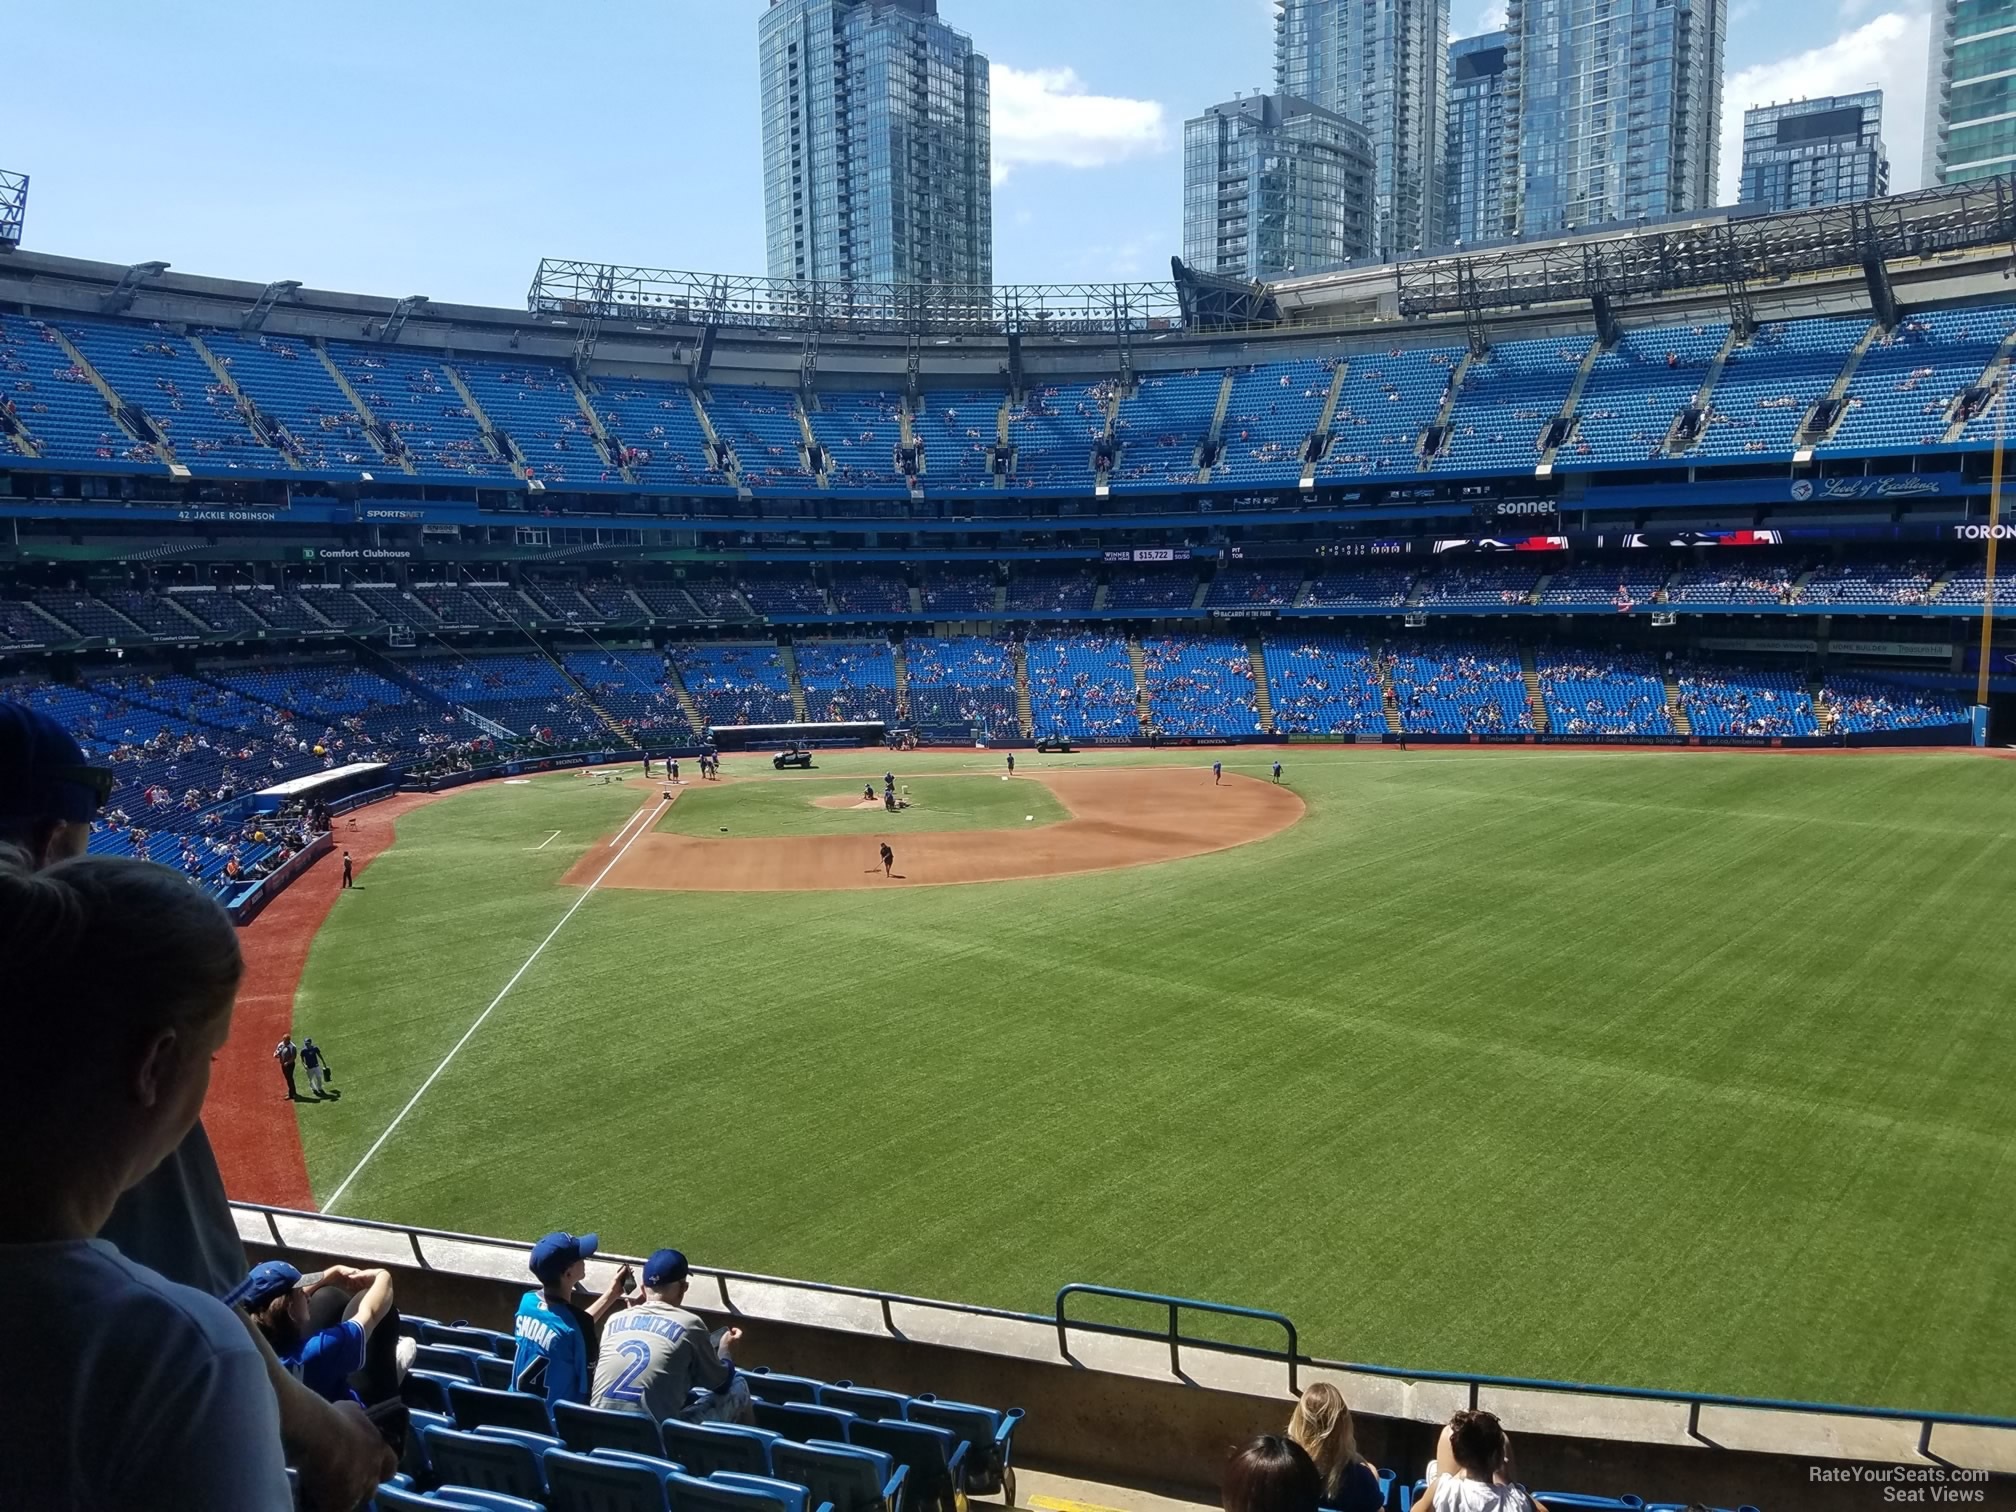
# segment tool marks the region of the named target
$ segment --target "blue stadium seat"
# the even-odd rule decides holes
[[[481,1352],[471,1349],[422,1343],[416,1350],[413,1368],[443,1375],[451,1376],[477,1384],[483,1384],[478,1373],[478,1359],[495,1359],[487,1350]]]
[[[795,1504],[777,1491],[740,1482],[747,1478],[726,1479],[702,1478],[680,1473],[667,1477],[666,1488],[673,1512],[803,1512],[803,1488],[796,1488],[800,1499]]]
[[[907,1415],[908,1398],[902,1394],[857,1386],[847,1380],[821,1386],[819,1401],[820,1405],[854,1413],[858,1417],[894,1420],[903,1420]]]
[[[755,1398],[765,1401],[784,1403],[789,1402],[815,1404],[819,1403],[821,1383],[808,1378],[773,1372],[761,1367],[741,1372]]]
[[[458,1428],[468,1432],[484,1426],[506,1427],[553,1436],[553,1422],[545,1399],[524,1393],[497,1390],[456,1382],[449,1387],[449,1399]]]
[[[838,1441],[850,1441],[850,1426],[856,1421],[851,1413],[800,1402],[776,1402],[758,1397],[753,1404],[756,1426],[773,1431],[785,1437],[806,1441],[814,1437]]]
[[[444,1504],[467,1509],[471,1512],[529,1512],[545,1512],[542,1503],[502,1493],[449,1483],[428,1494],[427,1505],[438,1507]]]
[[[805,1486],[782,1478],[731,1473],[718,1473],[708,1478],[711,1483],[751,1491],[771,1498],[783,1507],[784,1512],[831,1512],[830,1506],[812,1500]]]
[[[425,1431],[431,1427],[454,1429],[453,1419],[445,1414],[408,1407],[408,1428],[405,1449],[400,1466],[401,1472],[417,1480],[428,1475],[429,1469],[425,1444]]]
[[[401,1397],[412,1407],[440,1414],[452,1418],[453,1410],[449,1394],[450,1387],[460,1381],[464,1384],[470,1384],[464,1378],[440,1374],[417,1368],[410,1371],[402,1383]]]
[[[882,1451],[907,1469],[911,1508],[918,1512],[933,1508],[955,1512],[968,1445],[948,1429],[928,1424],[857,1419],[847,1440],[850,1445]]]
[[[825,1441],[802,1443],[780,1440],[770,1452],[775,1475],[806,1486],[814,1502],[830,1503],[835,1512],[900,1512],[902,1494],[909,1471],[885,1452]]]
[[[1641,1512],[1645,1505],[1643,1499],[1635,1494],[1616,1498],[1575,1493],[1543,1492],[1534,1495],[1550,1509],[1580,1509],[1584,1512]]]
[[[476,1357],[477,1384],[494,1389],[510,1389],[513,1377],[513,1360],[505,1357],[492,1355]]]
[[[1005,1412],[971,1404],[942,1400],[928,1394],[912,1399],[906,1415],[908,1421],[948,1429],[969,1446],[963,1466],[962,1489],[970,1495],[992,1495],[1005,1489],[1009,1503],[1014,1502],[1014,1478],[1012,1466],[1012,1444],[1015,1428],[1025,1415],[1023,1409],[1013,1407]]]
[[[557,1433],[566,1448],[576,1453],[587,1454],[601,1448],[659,1456],[665,1455],[665,1445],[659,1424],[644,1414],[596,1408],[571,1402],[552,1404],[552,1413]]]
[[[410,1488],[387,1483],[378,1488],[370,1505],[372,1512],[488,1512],[481,1502],[471,1499],[452,1498],[441,1493],[422,1494]],[[519,1501],[509,1512],[541,1512],[540,1503]]]
[[[444,1325],[427,1321],[421,1329],[420,1342],[424,1344],[465,1348],[477,1351],[510,1355],[515,1351],[516,1341],[511,1334],[459,1324]]]
[[[669,1418],[661,1426],[664,1454],[684,1464],[692,1474],[703,1477],[719,1473],[772,1474],[772,1450],[781,1435],[767,1426],[753,1428],[726,1424],[692,1424]]]
[[[591,1456],[558,1449],[546,1455],[545,1469],[548,1480],[547,1512],[668,1512],[667,1483],[674,1471],[653,1468],[633,1458],[602,1450]]]
[[[493,1434],[429,1428],[423,1434],[431,1473],[441,1481],[539,1501],[546,1495],[546,1479],[542,1468],[544,1451],[529,1444]]]

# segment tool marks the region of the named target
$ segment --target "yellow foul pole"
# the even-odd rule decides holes
[[[1991,645],[1998,550],[1997,529],[1999,521],[2004,459],[2005,428],[2007,415],[2008,381],[2006,372],[2002,389],[1996,397],[1997,419],[1992,460],[1983,610],[1981,620],[1976,704],[1984,706],[1988,703]]]

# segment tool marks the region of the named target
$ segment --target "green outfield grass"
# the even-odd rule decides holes
[[[861,834],[870,831],[993,829],[1056,823],[1070,817],[1066,809],[1040,783],[1002,781],[998,773],[984,775],[899,777],[909,788],[910,808],[891,818],[882,810],[818,808],[813,800],[826,796],[860,800],[865,779],[788,778],[685,787],[657,825],[661,831],[717,838],[725,827],[731,837]],[[879,771],[871,780],[879,799],[881,784]]]
[[[2016,900],[2016,764],[1961,758],[1288,749],[1283,755],[1308,817],[1271,841],[1163,865],[1031,883],[822,894],[593,893],[342,1197],[340,1212],[523,1237],[566,1226],[633,1254],[676,1243],[700,1262],[1042,1311],[1062,1282],[1095,1281],[1284,1310],[1314,1352],[1370,1362],[1993,1413],[2016,1409],[2015,1010],[2007,935]],[[561,779],[476,789],[414,813],[315,941],[296,1020],[344,1071],[343,1101],[299,1110],[312,1180],[325,1200],[581,893],[558,879],[632,814],[640,792]],[[895,762],[916,793],[937,773],[996,773],[999,756],[920,753]],[[1208,761],[1197,752],[1029,759],[1025,770],[1102,761]],[[878,777],[891,758],[870,753],[821,765]],[[1231,753],[1230,769],[1259,775],[1271,753]]]

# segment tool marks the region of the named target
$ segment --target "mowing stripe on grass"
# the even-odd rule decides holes
[[[649,832],[652,826],[648,823],[634,829],[629,840],[582,891],[571,906],[445,1056],[321,1207],[324,1213],[333,1213],[342,1196],[444,1071],[588,899],[639,836]],[[653,810],[648,800],[624,827],[628,831],[638,818]],[[658,803],[659,813],[671,800],[663,798]]]

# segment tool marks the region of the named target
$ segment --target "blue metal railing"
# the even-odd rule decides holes
[[[1414,1383],[1453,1384],[1467,1388],[1468,1406],[1477,1407],[1483,1390],[1537,1392],[1603,1399],[1661,1403],[1688,1408],[1688,1434],[1700,1441],[1699,1420],[1704,1407],[1919,1424],[1918,1453],[1928,1459],[1933,1428],[1946,1425],[2016,1432],[2016,1417],[1824,1403],[1387,1366],[1333,1360],[1302,1354],[1295,1324],[1281,1313],[1170,1295],[1075,1282],[1060,1289],[1050,1316],[855,1287],[729,1270],[696,1268],[694,1275],[715,1281],[724,1311],[739,1312],[730,1296],[729,1283],[746,1283],[817,1295],[853,1298],[878,1304],[884,1331],[900,1338],[890,1309],[896,1305],[1044,1326],[1056,1330],[1060,1352],[1067,1356],[1070,1329],[1169,1344],[1172,1372],[1180,1377],[1180,1350],[1185,1345],[1218,1353],[1282,1362],[1287,1367],[1289,1393],[1299,1395],[1299,1371],[1305,1367]],[[261,1216],[275,1247],[291,1248],[279,1229],[280,1218],[393,1234],[404,1238],[419,1269],[432,1269],[420,1242],[429,1239],[523,1253],[530,1247],[511,1240],[234,1201],[234,1209]],[[1285,1334],[1285,1348],[1273,1349],[1185,1335],[1179,1328],[1183,1312],[1242,1318],[1279,1326]],[[1169,1309],[1167,1328],[1151,1329],[1068,1318],[1065,1299],[1074,1295],[1097,1296]],[[641,1266],[641,1259],[608,1254],[597,1257]]]
[[[1069,1283],[1056,1294],[1054,1318],[1060,1352],[1069,1358],[1068,1329],[1074,1326],[1082,1330],[1132,1338],[1153,1336],[1138,1328],[1080,1320],[1073,1324],[1066,1317],[1066,1299],[1073,1295],[1090,1295],[1167,1307],[1168,1314],[1167,1338],[1172,1373],[1181,1377],[1180,1352],[1183,1343],[1220,1352],[1286,1361],[1290,1394],[1299,1394],[1298,1368],[1305,1358],[1299,1351],[1297,1331],[1292,1321],[1282,1314],[1264,1310],[1085,1283]],[[1253,1319],[1281,1326],[1286,1337],[1286,1352],[1182,1335],[1179,1316],[1186,1311]]]

